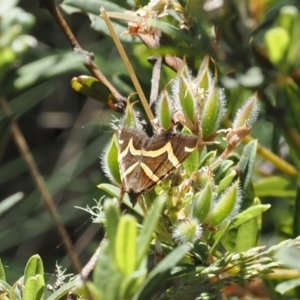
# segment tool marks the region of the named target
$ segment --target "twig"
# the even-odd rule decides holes
[[[100,254],[100,252],[104,242],[106,241],[105,237],[100,243],[98,247],[88,262],[83,268],[80,274],[80,275],[83,279],[87,279],[90,273],[93,271],[96,264],[98,258]]]
[[[38,0],[41,8],[47,9],[61,29],[64,34],[69,42],[74,52],[81,53],[85,58],[84,62],[84,66],[92,73],[95,78],[106,86],[111,92],[113,97],[113,101],[108,101],[107,103],[112,110],[119,112],[123,112],[125,108],[126,102],[126,98],[122,96],[112,84],[108,80],[99,69],[96,65],[93,60],[93,54],[83,50],[74,35],[60,12],[57,7],[54,0]]]

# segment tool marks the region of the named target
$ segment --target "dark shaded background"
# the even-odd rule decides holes
[[[89,214],[73,207],[78,206],[84,207],[95,205],[94,199],[99,200],[103,193],[95,186],[106,180],[101,171],[99,157],[112,132],[108,124],[113,113],[102,104],[87,98],[72,90],[69,83],[72,77],[88,73],[78,62],[77,65],[67,67],[68,71],[50,78],[43,78],[43,73],[38,80],[36,87],[29,86],[27,90],[20,92],[26,100],[30,101],[36,94],[43,99],[39,103],[18,118],[18,122],[41,172],[45,179],[56,204],[59,215],[67,227],[69,233],[84,264],[96,248],[102,234],[99,224],[91,224]],[[36,190],[32,179],[12,139],[8,138],[2,148],[0,179],[0,198],[3,199],[19,191],[24,192],[24,198],[0,219],[1,234],[0,245],[1,260],[5,266],[9,283],[20,277],[27,261],[30,256],[36,253],[40,254],[44,262],[46,272],[52,274],[54,270],[56,260],[65,267],[69,267],[69,262],[62,244],[40,196]],[[39,8],[37,1],[21,1],[20,6],[35,16],[36,21],[30,33],[38,40],[37,48],[29,50],[20,64],[36,61],[53,53],[67,53],[71,50],[60,30],[47,11]],[[104,69],[110,70],[109,74],[117,68],[120,61],[111,42],[89,28],[89,19],[81,14],[65,15],[67,21],[84,49],[103,55]],[[16,91],[12,91],[10,100],[15,99],[18,95]],[[13,69],[10,74],[12,79],[17,69]]]

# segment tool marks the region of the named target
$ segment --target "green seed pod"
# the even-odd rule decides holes
[[[182,71],[178,76],[177,80],[175,82],[175,97],[177,105],[179,105],[181,110],[188,119],[192,122],[194,122],[195,116],[195,108],[196,100],[193,93],[191,84],[192,82],[188,72],[184,72]]]
[[[224,220],[229,218],[233,216],[233,215],[237,213],[239,208],[241,199],[239,187],[239,180],[238,180],[230,186],[221,196],[213,209],[211,213],[206,220],[206,222],[213,226],[216,226],[223,222]]]
[[[138,121],[135,114],[134,110],[132,108],[133,104],[129,102],[130,95],[127,100],[126,110],[125,111],[125,115],[122,124],[127,127],[134,128],[138,128]]]
[[[203,189],[199,192],[195,194],[193,201],[192,216],[197,219],[201,222],[203,222],[209,213],[211,209],[212,205],[212,201],[213,195],[212,185],[211,181],[207,181],[207,182]]]
[[[175,227],[172,234],[174,241],[175,239],[178,243],[193,242],[197,239],[199,239],[202,233],[202,229],[201,225],[197,219],[186,219],[184,220],[179,222]]]
[[[167,91],[163,90],[158,100],[156,108],[156,114],[159,121],[159,123],[163,129],[167,131],[168,130],[171,128],[172,123],[172,119],[170,103],[170,97]]]
[[[247,100],[237,112],[232,126],[233,129],[237,129],[243,127],[251,127],[257,119],[259,111],[259,106],[257,97],[254,95]]]
[[[229,173],[229,174],[224,177],[220,182],[218,185],[217,190],[217,194],[219,194],[224,191],[224,190],[230,186],[234,178],[236,177],[237,173],[236,171],[232,169]]]
[[[101,162],[102,168],[105,174],[114,184],[119,185],[121,184],[121,180],[119,168],[118,157],[118,147],[116,133],[115,133],[112,138],[108,145],[107,145],[101,158]]]
[[[203,109],[201,113],[202,114],[201,119],[201,127],[204,139],[205,139],[212,135],[218,128],[225,111],[224,105],[225,105],[224,99],[224,94],[220,88],[216,87],[214,83],[211,84],[208,95],[205,102]]]
[[[198,71],[197,78],[196,76],[195,82],[199,88],[206,90],[208,89],[209,85],[209,74],[208,70],[209,62],[209,56],[206,56],[203,60]]]

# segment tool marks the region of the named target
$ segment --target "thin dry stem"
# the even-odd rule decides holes
[[[117,48],[124,63],[128,71],[134,86],[138,94],[145,111],[148,118],[151,122],[154,118],[154,117],[147,100],[140,85],[135,73],[129,60],[120,41],[113,28],[109,18],[104,8],[101,8],[101,15],[104,20],[109,31]]]
[[[54,203],[49,191],[39,170],[31,154],[30,150],[22,133],[16,121],[12,121],[11,126],[11,132],[16,145],[20,152],[28,167],[33,180],[43,199],[46,207],[50,214],[56,226],[57,230],[61,237],[64,246],[77,272],[80,274],[82,269],[81,264],[78,259],[77,254],[74,250],[72,243],[67,232],[56,211]],[[11,111],[8,103],[5,98],[1,98],[0,102],[4,112],[6,116],[11,117]]]

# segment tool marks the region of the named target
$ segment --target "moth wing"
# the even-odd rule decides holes
[[[149,170],[150,179],[156,183],[167,176],[175,169],[179,167],[180,165],[195,148],[199,139],[196,136],[170,132],[165,132],[154,136],[149,140],[145,146],[145,150],[143,154],[143,158],[142,163],[148,166],[151,166],[151,174]]]

